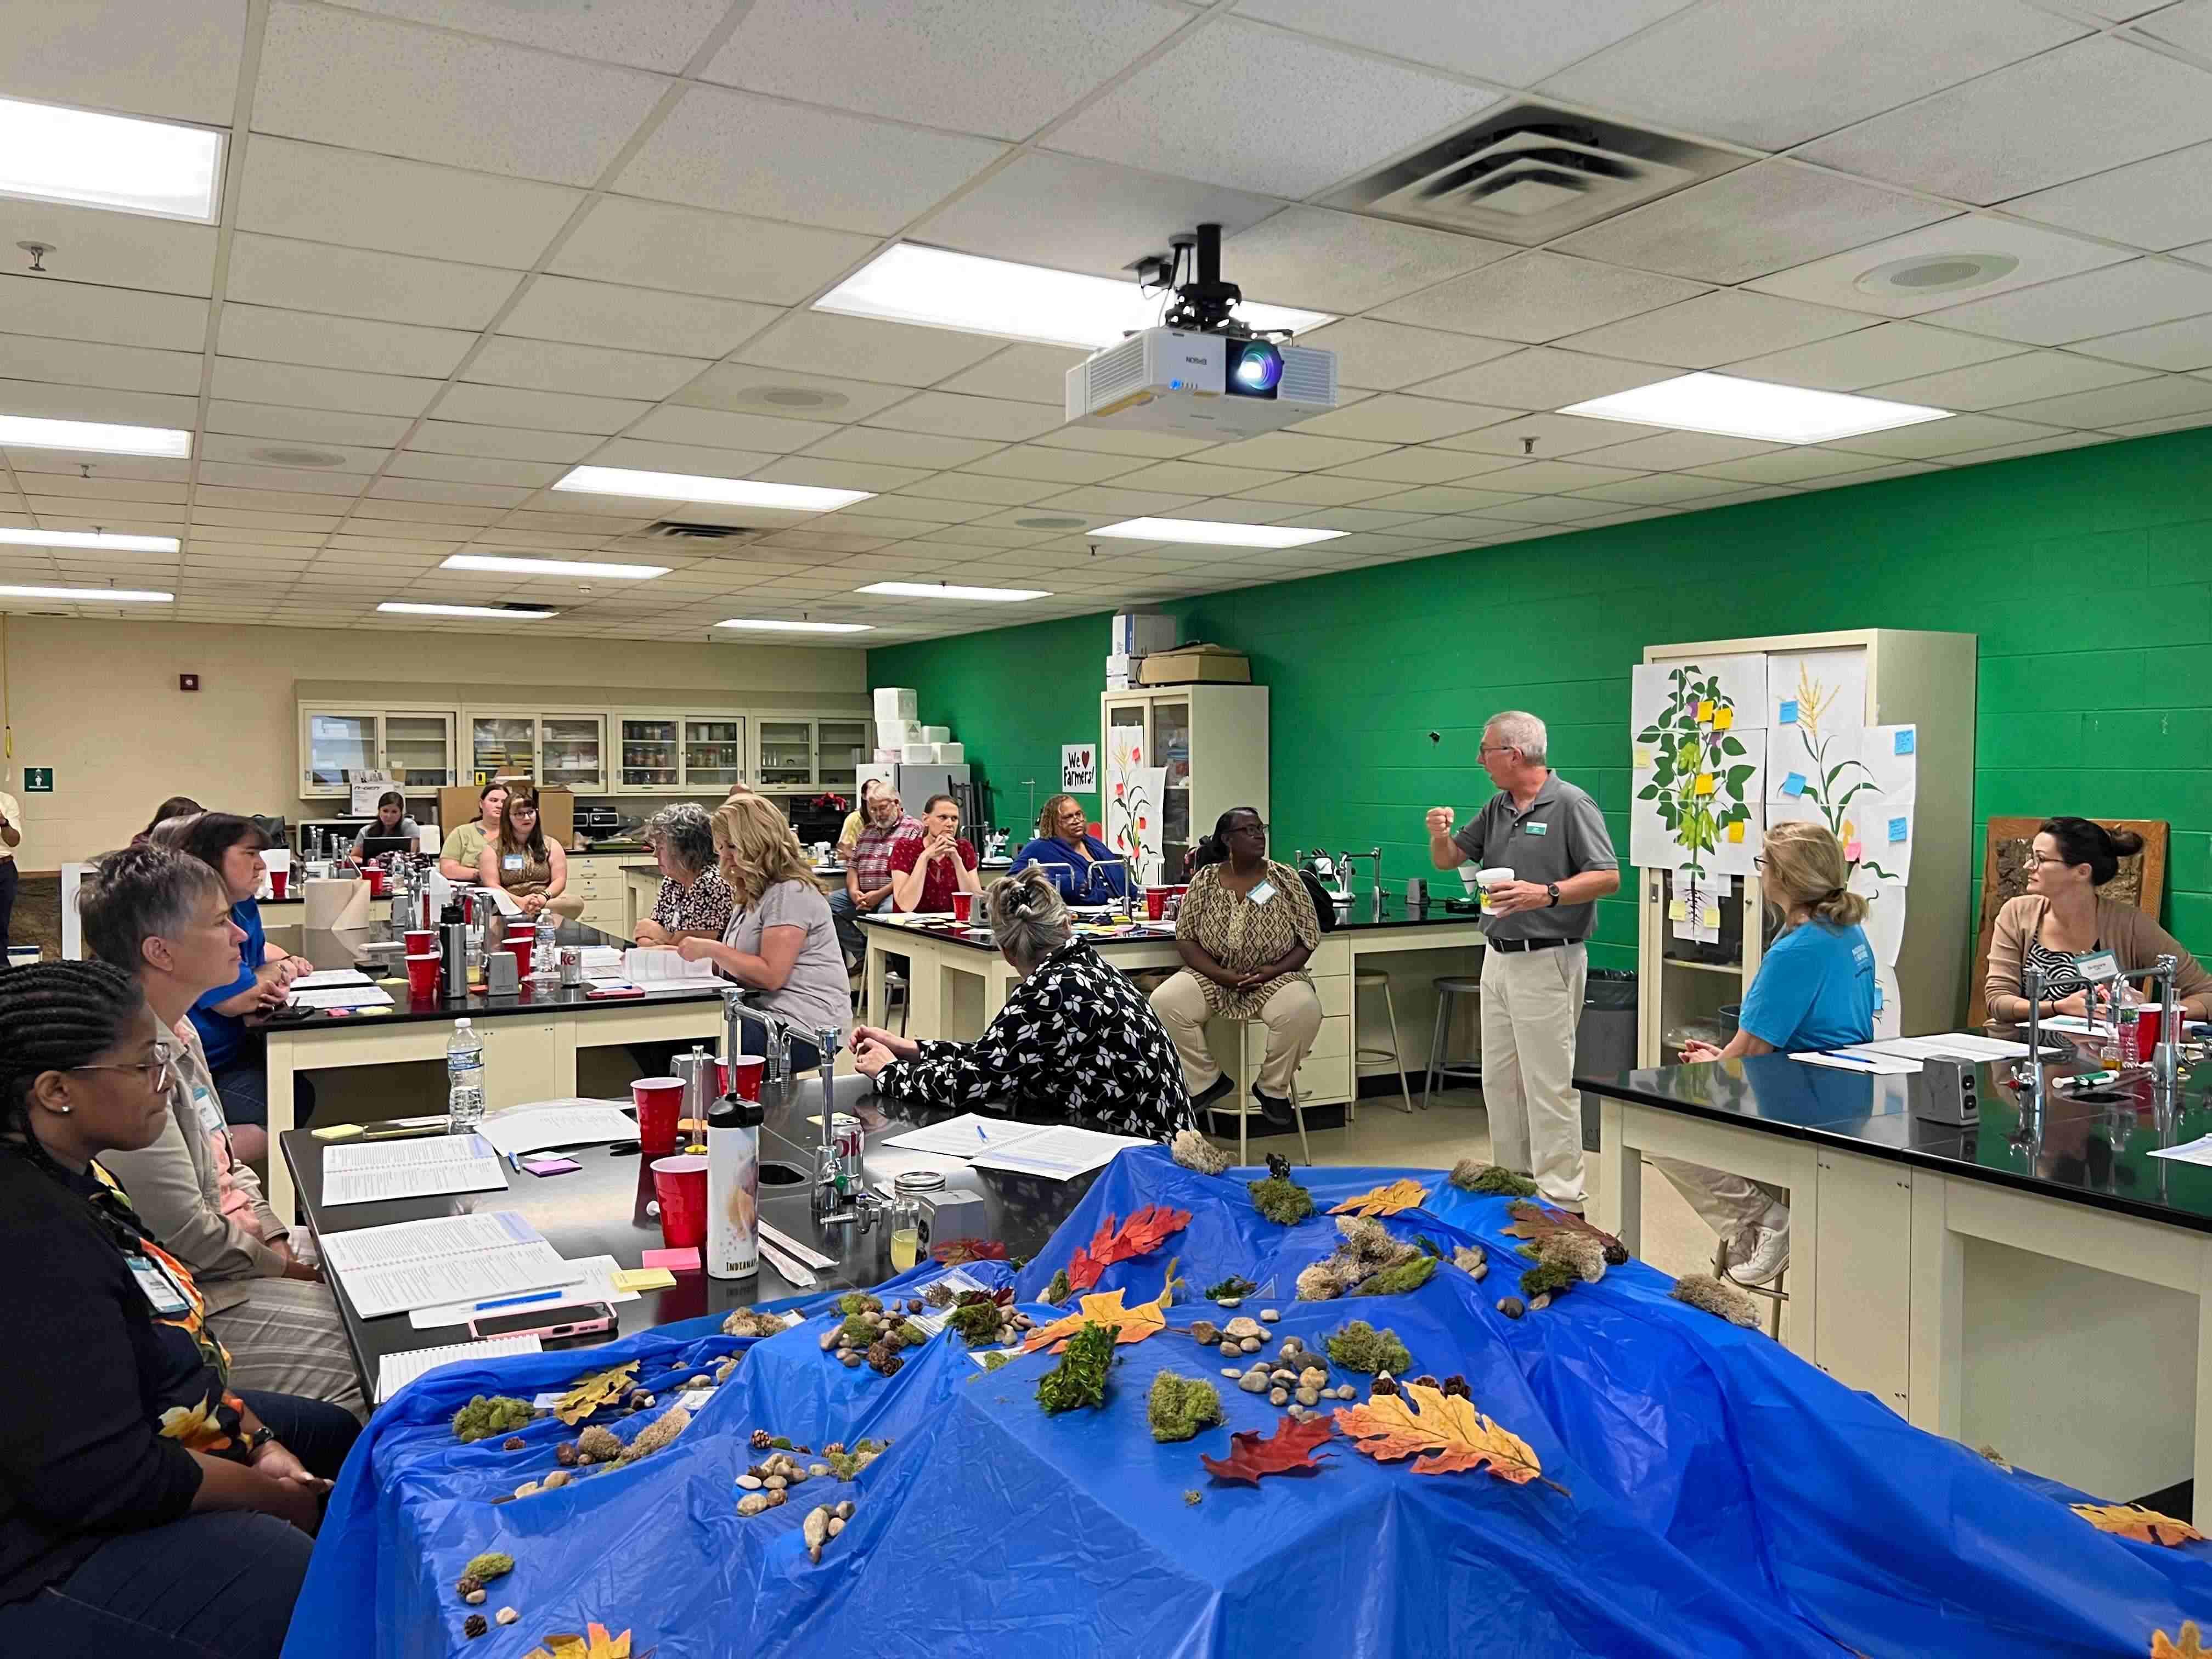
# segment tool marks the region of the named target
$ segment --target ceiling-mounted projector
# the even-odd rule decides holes
[[[1334,353],[1281,343],[1255,334],[1231,314],[1242,292],[1218,276],[1219,225],[1204,224],[1192,236],[1175,238],[1175,252],[1138,262],[1140,284],[1170,285],[1187,252],[1194,254],[1193,280],[1174,289],[1176,299],[1161,325],[1133,333],[1066,373],[1066,411],[1068,423],[1229,440],[1272,431],[1328,411],[1337,405]]]

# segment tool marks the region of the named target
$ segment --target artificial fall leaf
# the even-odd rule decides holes
[[[1316,1455],[1314,1449],[1334,1432],[1328,1419],[1317,1414],[1301,1419],[1283,1415],[1273,1434],[1263,1437],[1256,1430],[1232,1433],[1231,1455],[1224,1460],[1200,1454],[1201,1465],[1217,1480],[1256,1485],[1262,1475],[1316,1472],[1328,1454]]]
[[[982,1260],[1007,1260],[1008,1248],[1001,1242],[974,1237],[967,1237],[945,1241],[932,1245],[932,1259],[942,1265],[954,1265]]]
[[[1088,1247],[1077,1249],[1066,1269],[1072,1290],[1085,1291],[1095,1286],[1107,1267],[1149,1254],[1190,1222],[1190,1212],[1155,1205],[1140,1207],[1120,1224],[1113,1212],[1109,1212]]]
[[[1517,1486],[1544,1477],[1537,1455],[1528,1443],[1476,1410],[1469,1400],[1420,1383],[1406,1382],[1396,1395],[1375,1395],[1362,1404],[1334,1411],[1335,1423],[1354,1441],[1357,1449],[1382,1462],[1418,1455],[1413,1473],[1431,1476],[1486,1468],[1497,1477]]]
[[[1124,1290],[1083,1296],[1078,1310],[1029,1333],[1024,1342],[1024,1352],[1034,1352],[1049,1344],[1053,1353],[1065,1352],[1068,1339],[1088,1323],[1119,1328],[1116,1346],[1141,1342],[1166,1327],[1166,1310],[1172,1301],[1176,1260],[1170,1257],[1163,1290],[1158,1297],[1127,1309],[1123,1305]]]
[[[2075,1512],[2100,1531],[2148,1543],[2170,1547],[2189,1541],[2203,1540],[2206,1535],[2187,1523],[2141,1506],[2128,1504],[2102,1505],[2083,1504],[2071,1505]]]
[[[2149,1659],[2212,1659],[2212,1649],[2207,1649],[2203,1644],[2199,1626],[2193,1621],[2185,1621],[2181,1626],[2179,1642],[2168,1637],[2163,1630],[2154,1631]]]
[[[577,1380],[554,1406],[554,1413],[562,1423],[574,1426],[611,1403],[634,1388],[641,1361],[633,1361],[625,1364],[588,1375]]]
[[[1427,1190],[1413,1181],[1402,1178],[1345,1200],[1331,1208],[1329,1214],[1352,1213],[1363,1217],[1394,1215],[1422,1204],[1427,1195]]]
[[[587,1626],[587,1634],[556,1633],[544,1638],[544,1646],[530,1650],[522,1659],[631,1659],[631,1632],[626,1630],[618,1636],[611,1636],[605,1626],[593,1622]]]

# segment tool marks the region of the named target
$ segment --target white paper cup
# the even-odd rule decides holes
[[[1493,908],[1491,894],[1492,887],[1515,880],[1515,872],[1512,868],[1498,866],[1483,869],[1475,873],[1474,881],[1481,891],[1480,908],[1486,913],[1492,911]]]

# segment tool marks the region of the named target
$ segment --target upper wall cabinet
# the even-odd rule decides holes
[[[456,782],[456,716],[453,711],[404,707],[391,708],[301,702],[298,708],[301,799],[345,799],[356,775],[380,770],[409,793],[430,790]]]

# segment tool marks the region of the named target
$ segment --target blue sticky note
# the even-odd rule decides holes
[[[1781,702],[1777,723],[1783,725],[1793,725],[1798,722],[1798,702],[1793,698]]]
[[[1806,787],[1807,781],[1802,774],[1793,772],[1788,775],[1781,787],[1784,795],[1794,798],[1801,795]]]
[[[1887,838],[1892,844],[1906,841],[1909,832],[1909,822],[1905,817],[1896,817],[1888,820]]]
[[[1882,1010],[1884,1003],[1883,989],[1878,978],[1874,988],[1873,1002],[1874,1012],[1879,1012]]]
[[[1916,728],[1907,727],[1898,731],[1894,737],[1894,753],[1899,756],[1911,755],[1915,752],[1916,742]]]

